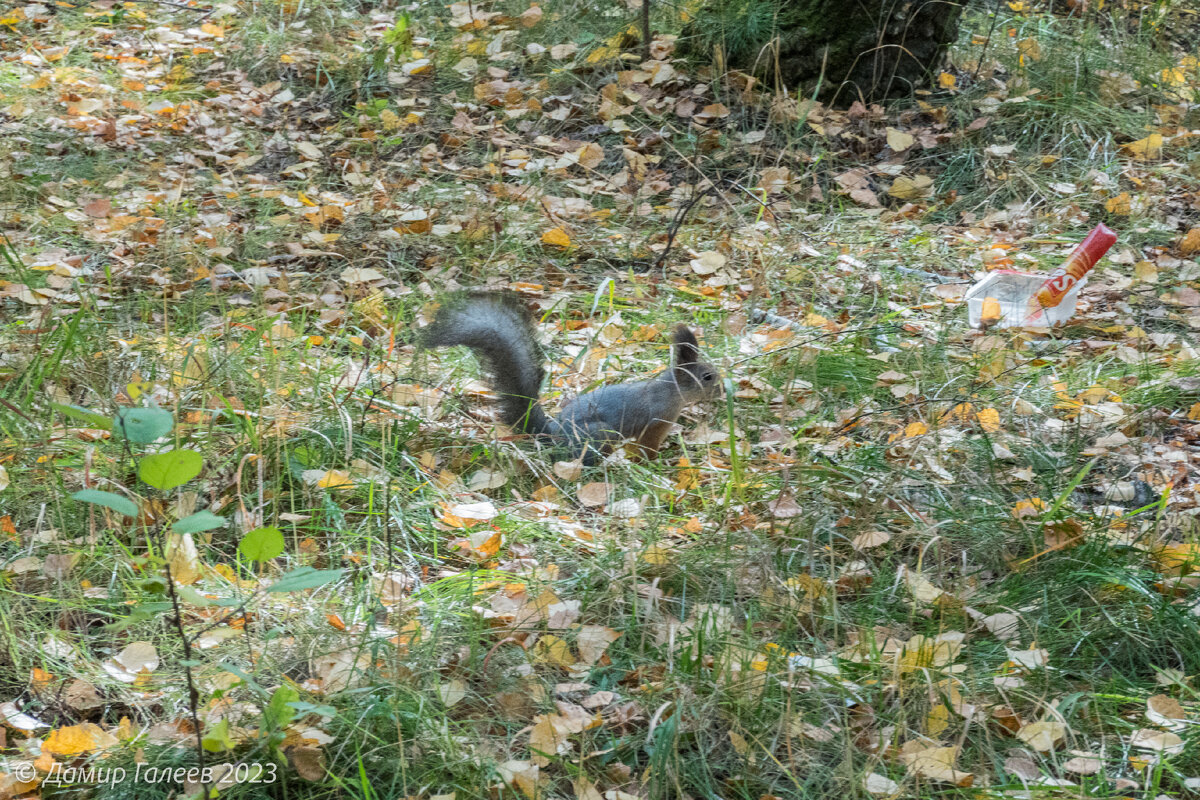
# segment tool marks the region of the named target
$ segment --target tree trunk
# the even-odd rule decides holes
[[[724,58],[725,66],[780,80],[788,88],[808,95],[820,81],[822,96],[846,103],[859,99],[869,101],[907,92],[926,83],[940,65],[947,48],[956,38],[962,6],[970,0],[717,0],[707,0],[701,13],[686,26],[682,42],[685,51],[702,58]]]

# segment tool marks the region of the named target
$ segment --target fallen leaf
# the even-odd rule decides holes
[[[586,507],[594,507],[601,506],[608,502],[615,488],[611,484],[600,482],[591,482],[580,487],[577,493],[577,498],[582,505]]]
[[[1150,729],[1140,729],[1133,732],[1130,738],[1130,745],[1135,748],[1152,751],[1169,755],[1175,755],[1183,751],[1184,745],[1182,738],[1173,732]]]
[[[93,723],[83,723],[79,725],[60,728],[51,732],[41,745],[42,752],[60,756],[74,756],[89,752],[106,748],[118,744],[118,739]]]
[[[898,176],[889,189],[888,194],[901,200],[912,202],[927,198],[933,194],[933,179],[925,174],[916,176]]]
[[[856,536],[852,541],[852,547],[857,550],[863,550],[870,549],[881,546],[889,541],[891,537],[887,532],[877,530],[865,532]]]
[[[958,771],[955,767],[958,749],[954,747],[934,747],[901,753],[900,760],[907,765],[912,774],[931,780],[948,783],[964,788],[972,785],[975,777],[972,773]]]
[[[1136,160],[1142,161],[1159,159],[1162,154],[1163,138],[1161,134],[1155,133],[1144,138],[1121,146],[1120,148]]]
[[[610,644],[620,637],[621,633],[605,626],[595,625],[585,625],[580,629],[576,644],[582,663],[589,665],[595,665],[604,654]]]
[[[1187,257],[1200,251],[1200,227],[1192,227],[1185,235],[1182,239],[1179,246],[1180,252]]]
[[[887,143],[891,150],[898,153],[906,150],[913,146],[916,140],[914,136],[908,133],[904,132],[892,127],[886,127],[886,134]]]
[[[556,227],[542,234],[541,238],[541,242],[548,245],[564,248],[568,248],[572,246],[571,240],[568,234],[560,227]]]
[[[290,765],[302,779],[313,782],[323,780],[326,775],[324,752],[320,748],[305,746],[290,746],[284,750]]]
[[[1021,727],[1016,734],[1017,738],[1036,751],[1045,753],[1054,750],[1064,739],[1067,729],[1064,724],[1055,720],[1047,720],[1030,723]]]

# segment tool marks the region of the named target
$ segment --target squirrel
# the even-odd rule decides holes
[[[426,349],[463,345],[472,350],[487,372],[500,396],[501,420],[514,430],[545,437],[556,444],[567,446],[591,467],[623,440],[633,439],[644,457],[653,458],[662,446],[670,428],[687,405],[724,396],[723,382],[716,368],[700,359],[699,345],[692,330],[680,323],[672,334],[673,365],[651,379],[602,387],[566,402],[556,419],[547,415],[539,400],[544,375],[543,360],[529,313],[516,295],[503,292],[469,292],[452,299],[437,310],[433,320],[420,334],[419,344]]]

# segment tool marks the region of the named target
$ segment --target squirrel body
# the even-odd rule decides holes
[[[432,348],[462,345],[472,350],[484,367],[500,396],[501,420],[516,431],[543,436],[572,448],[589,466],[624,440],[634,440],[644,457],[654,457],[685,406],[695,402],[716,399],[724,394],[719,374],[713,366],[700,360],[699,345],[692,331],[682,324],[673,331],[673,365],[651,379],[607,386],[576,397],[564,405],[556,419],[547,415],[539,400],[544,374],[543,359],[529,315],[516,295],[499,292],[474,292],[459,296],[439,308],[431,324],[422,331],[421,345]]]

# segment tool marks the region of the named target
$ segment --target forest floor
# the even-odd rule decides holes
[[[221,797],[388,798],[1200,797],[1200,480],[1200,72],[1187,4],[1097,3],[1079,19],[1020,2],[970,14],[935,87],[884,105],[779,92],[770,83],[676,58],[675,37],[698,4],[656,4],[648,59],[637,36],[637,4],[571,1],[422,4],[405,17],[392,2],[256,0],[191,9],[186,2],[0,3],[0,797],[169,798],[216,789]],[[728,381],[723,403],[690,410],[656,462],[616,457],[587,469],[496,427],[486,385],[468,352],[416,353],[413,336],[448,290],[484,286],[520,291],[535,312],[551,362],[546,401],[666,366],[669,328],[687,321]],[[991,269],[1051,270],[1101,221],[1120,235],[1061,328],[971,330],[962,295]]]

